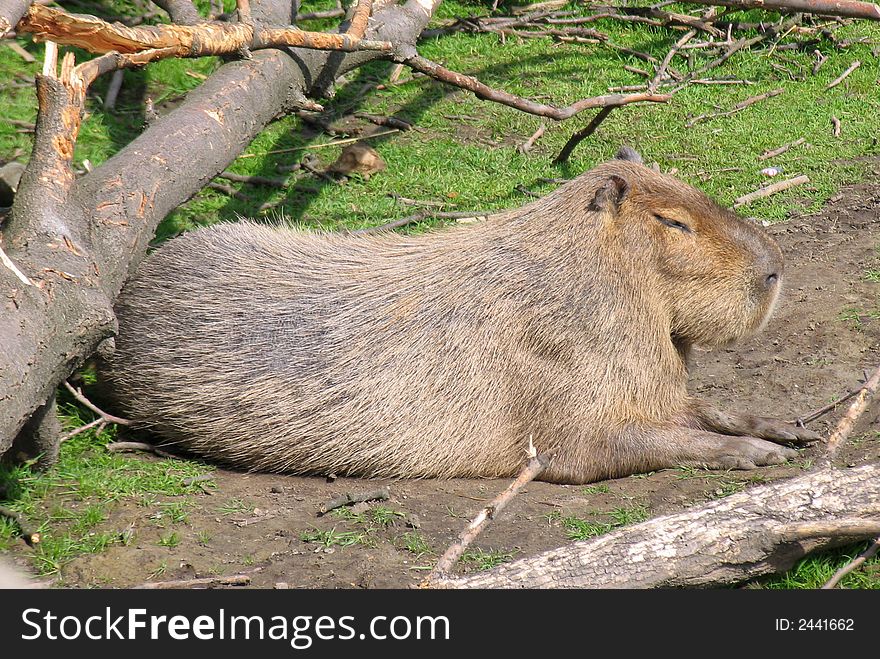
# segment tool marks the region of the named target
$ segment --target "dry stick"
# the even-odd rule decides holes
[[[851,433],[857,419],[866,410],[871,399],[880,385],[880,365],[861,389],[845,415],[838,424],[834,432],[829,436],[825,454],[821,462],[826,465],[831,463],[841,445]]]
[[[215,473],[209,473],[198,476],[186,478],[182,482],[183,487],[190,487],[196,484],[211,481],[215,479]]]
[[[860,392],[861,388],[848,392],[838,400],[799,417],[786,423],[802,427],[807,423],[809,423],[834,410],[841,404],[852,398]]]
[[[615,94],[583,99],[566,107],[560,108],[535,102],[486,85],[475,78],[452,71],[419,55],[415,54],[398,60],[413,69],[441,81],[472,92],[481,100],[487,100],[511,107],[533,115],[542,116],[561,121],[569,118],[580,112],[589,109],[617,106],[638,102],[667,102],[672,96],[667,94],[658,95],[649,93],[626,95]]]
[[[835,138],[839,137],[841,133],[841,121],[835,116],[831,116],[832,129],[832,133]]]
[[[805,175],[800,175],[793,178],[775,183],[740,197],[736,200],[733,206],[735,208],[748,204],[758,199],[764,198],[780,192],[809,182],[810,179]]]
[[[613,105],[600,110],[585,128],[573,134],[553,161],[552,165],[566,162],[577,145],[592,134],[614,109]]]
[[[396,117],[375,115],[361,112],[357,112],[354,116],[365,120],[379,126],[390,127],[403,131],[407,131],[412,129],[413,125],[409,122]]]
[[[106,446],[107,450],[113,453],[136,451],[151,453],[159,457],[170,459],[177,459],[179,456],[166,452],[153,445],[141,442],[115,442],[111,443]]]
[[[662,61],[648,87],[648,92],[655,92],[659,84],[664,77],[671,61],[680,48],[696,35],[696,30],[691,30],[681,37],[672,47],[668,52]]]
[[[283,149],[271,150],[266,152],[245,154],[240,155],[239,158],[248,158],[294,152],[304,150],[310,150],[353,143],[400,132],[400,129],[392,129],[350,138],[324,143]]]
[[[444,578],[467,548],[491,520],[506,507],[516,494],[526,485],[542,473],[549,465],[552,456],[545,454],[537,455],[534,447],[530,445],[530,460],[517,477],[506,489],[481,510],[438,561],[437,565],[428,575],[425,584],[429,584],[433,581]]]
[[[837,78],[826,86],[826,90],[829,90],[837,86],[859,67],[861,66],[861,62],[858,60],[856,60]]]
[[[28,63],[32,63],[36,61],[36,58],[30,53],[22,47],[15,41],[8,41],[6,45]]]
[[[390,490],[386,487],[375,490],[357,494],[346,493],[332,499],[320,507],[318,514],[323,515],[335,509],[354,504],[369,501],[382,501],[390,499]]]
[[[388,231],[431,218],[440,219],[445,219],[482,218],[486,216],[478,213],[464,211],[458,212],[437,212],[426,210],[395,220],[379,226],[359,229],[349,232],[352,234],[374,234]]]
[[[156,582],[147,582],[134,587],[136,589],[186,589],[203,587],[207,588],[219,586],[227,586],[248,585],[251,580],[250,576],[244,575],[237,575],[226,577],[211,577],[172,581]]]
[[[805,138],[799,138],[799,139],[772,150],[765,151],[758,159],[760,162],[780,155],[788,151],[793,148],[805,143]]]
[[[779,95],[785,91],[782,87],[762,94],[751,97],[735,105],[731,110],[706,114],[695,117],[690,120],[685,124],[688,129],[699,123],[722,117],[733,115],[757,103]]]
[[[127,419],[115,416],[105,412],[90,401],[82,392],[79,388],[74,388],[66,379],[63,383],[65,387],[75,399],[92,411],[100,416],[106,423],[114,423],[119,425],[128,426],[132,426],[132,421]]]
[[[527,154],[534,146],[537,140],[544,135],[547,125],[542,123],[536,131],[522,144],[517,149],[520,154]]]
[[[79,427],[59,437],[59,443],[61,443],[96,426],[97,426],[96,433],[100,433],[107,424],[106,420],[102,418],[98,418],[89,423]]]
[[[232,172],[224,171],[217,177],[236,182],[259,186],[275,187],[282,189],[286,189],[290,186],[285,179],[260,176],[241,175]]]
[[[812,68],[812,74],[816,75],[821,66],[828,60],[828,57],[823,55],[819,50],[815,50],[813,54],[817,56],[817,60],[814,64]]]
[[[224,184],[213,182],[209,182],[206,187],[248,203],[250,200],[247,196],[230,186]]]
[[[822,586],[822,589],[831,589],[835,588],[842,578],[859,567],[875,555],[880,551],[880,537],[877,537],[868,549],[847,565],[836,571],[829,581]]]
[[[41,535],[39,531],[32,531],[27,523],[20,514],[5,507],[0,506],[0,516],[5,517],[11,520],[18,526],[21,537],[29,546],[33,546],[41,541]]]

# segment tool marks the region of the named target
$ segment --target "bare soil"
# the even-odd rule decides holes
[[[250,574],[252,587],[271,588],[282,582],[290,587],[393,588],[415,585],[479,508],[507,485],[507,480],[370,481],[250,474],[216,469],[215,486],[188,498],[187,521],[165,529],[155,521],[155,510],[128,501],[117,504],[105,527],[118,530],[131,526],[135,539],[127,546],[115,546],[101,554],[79,557],[63,569],[58,585],[126,587],[149,581],[238,574]],[[865,371],[880,362],[880,283],[870,280],[866,272],[880,270],[880,188],[866,184],[845,189],[818,215],[797,217],[771,228],[786,252],[785,294],[769,327],[757,337],[725,350],[697,353],[692,372],[692,391],[729,409],[791,419],[819,407],[857,386]],[[571,542],[561,518],[571,515],[608,523],[607,511],[644,505],[652,516],[672,512],[758,482],[795,475],[809,466],[822,447],[805,449],[798,463],[746,472],[665,471],[609,481],[590,488],[531,483],[477,541],[477,548],[522,557]],[[390,487],[391,499],[380,504],[401,513],[390,526],[317,514],[318,507],[339,494],[374,489],[382,485]],[[857,428],[854,440],[843,450],[842,461],[853,463],[880,460],[880,409],[875,405]],[[356,533],[361,540],[349,546],[329,546],[303,540],[303,533],[317,530]],[[826,434],[843,411],[837,410],[809,426]],[[431,550],[419,556],[406,548],[418,533]],[[176,547],[159,546],[159,539],[173,528],[182,539]],[[459,564],[463,571],[480,569],[478,560]]]

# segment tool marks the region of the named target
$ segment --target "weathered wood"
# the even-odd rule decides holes
[[[792,540],[792,528],[801,524],[830,523],[847,520],[848,533],[857,533],[851,523],[854,518],[877,520],[880,515],[880,465],[872,464],[851,469],[824,468],[796,478],[770,483],[679,513],[659,517],[588,541],[578,542],[500,566],[490,571],[434,582],[434,587],[453,588],[630,588],[714,586],[739,582],[788,569],[799,559],[811,551],[857,540],[870,530],[870,524],[859,535]]]

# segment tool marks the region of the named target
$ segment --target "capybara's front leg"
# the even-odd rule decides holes
[[[629,426],[603,441],[600,446],[590,448],[590,459],[584,459],[580,451],[573,447],[564,447],[559,450],[540,479],[551,482],[579,484],[662,469],[689,466],[711,469],[729,469],[748,470],[763,466],[781,464],[798,456],[798,451],[755,437],[725,435],[681,426],[651,427]]]
[[[690,409],[695,427],[728,435],[751,436],[765,439],[776,442],[798,445],[803,445],[822,440],[821,436],[810,430],[789,424],[777,419],[725,412],[702,400],[696,399],[691,402]]]

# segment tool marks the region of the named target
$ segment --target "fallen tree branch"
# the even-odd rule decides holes
[[[774,11],[798,12],[828,16],[859,18],[869,20],[880,20],[880,6],[872,3],[853,0],[685,0],[694,3],[730,7],[736,9],[760,9]]]
[[[764,575],[784,571],[809,552],[838,545],[853,538],[830,537],[789,542],[782,534],[797,524],[824,522],[830,532],[836,523],[857,518],[877,520],[880,515],[880,465],[868,465],[852,469],[825,468],[794,478],[769,483],[678,513],[655,518],[587,541],[578,542],[506,564],[489,571],[438,580],[432,586],[447,588],[615,588],[690,587],[738,583]]]
[[[566,162],[579,143],[594,133],[598,127],[608,116],[613,110],[615,106],[610,106],[601,109],[592,120],[588,123],[586,127],[573,134],[566,143],[560,152],[552,162],[554,165]]]
[[[758,160],[763,161],[780,155],[806,142],[805,138],[800,138],[792,142],[771,150],[766,151],[759,156]]]
[[[435,581],[444,579],[467,548],[485,528],[492,519],[504,509],[522,488],[542,473],[550,464],[551,456],[544,454],[538,455],[530,439],[530,459],[515,480],[501,493],[482,509],[441,557],[434,568],[427,577],[424,585],[429,585]]]
[[[124,426],[130,426],[133,424],[130,420],[115,416],[105,412],[98,407],[87,398],[79,388],[75,388],[65,380],[63,384],[70,394],[79,402],[96,414],[107,423],[113,423]]]
[[[473,218],[477,219],[485,216],[469,211],[435,211],[425,210],[387,223],[380,226],[364,228],[351,231],[352,234],[374,234],[388,231],[431,218],[442,219],[456,219]]]
[[[179,459],[179,456],[166,452],[151,444],[140,442],[125,441],[113,442],[105,446],[110,453],[129,452],[142,452],[151,453],[159,457],[167,459]]]
[[[732,207],[736,208],[748,204],[758,199],[764,198],[783,191],[809,182],[810,179],[805,175],[800,175],[796,177],[769,185],[742,196],[736,199]]]
[[[620,94],[612,94],[583,99],[572,104],[561,108],[536,102],[504,91],[492,88],[473,77],[455,72],[412,52],[408,55],[395,57],[395,61],[402,63],[415,70],[442,82],[473,92],[479,99],[495,102],[534,115],[546,117],[559,121],[567,119],[585,110],[598,108],[617,107],[632,103],[645,102],[664,103],[670,101],[671,95],[646,93],[624,95]]]
[[[880,367],[879,365],[872,375],[858,393],[849,409],[839,422],[833,433],[828,437],[826,450],[821,464],[826,465],[831,463],[840,447],[850,435],[857,420],[867,409],[871,399],[875,395],[880,384]]]
[[[861,61],[856,60],[839,76],[825,87],[827,91],[837,86],[842,82],[852,73],[861,66]]]

